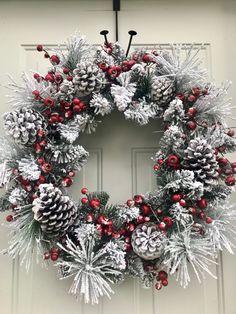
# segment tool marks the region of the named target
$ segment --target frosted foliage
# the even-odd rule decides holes
[[[154,108],[149,104],[148,105],[144,99],[142,100],[139,101],[141,102],[134,102],[130,105],[128,109],[125,110],[124,114],[126,118],[127,119],[131,119],[137,122],[141,125],[144,125],[148,123],[149,122],[149,118],[154,118],[156,113],[155,112]]]
[[[76,296],[80,295],[84,300],[85,303],[97,304],[99,297],[104,296],[110,297],[113,292],[111,285],[115,280],[115,278],[121,275],[121,271],[114,267],[115,263],[110,257],[106,249],[103,248],[96,250],[95,241],[81,238],[77,247],[68,237],[67,239],[65,248],[59,244],[59,245],[68,255],[70,257],[70,261],[63,261],[59,262],[63,273],[63,278],[73,277],[73,282],[69,292],[70,293]]]
[[[172,45],[171,51],[163,51],[157,56],[152,56],[159,66],[158,69],[159,74],[164,76],[168,76],[175,80],[175,82],[179,91],[184,91],[194,86],[198,86],[202,84],[206,78],[206,71],[200,68],[201,60],[197,56],[201,47],[199,49],[194,46],[188,47],[184,45]],[[182,55],[183,49],[184,51],[184,55]]]
[[[93,97],[90,102],[90,106],[93,107],[94,107],[95,114],[101,114],[103,116],[110,113],[112,109],[112,106],[110,102],[104,97],[103,97],[99,94],[94,94]]]
[[[41,170],[39,168],[38,163],[37,165],[33,157],[29,158],[23,158],[18,161],[18,168],[22,177],[26,180],[31,180],[33,181],[38,180],[41,174]]]
[[[201,277],[204,277],[204,272],[206,272],[212,276],[215,277],[210,271],[209,268],[212,263],[215,263],[215,253],[213,249],[211,241],[208,237],[199,237],[199,234],[194,233],[189,230],[185,230],[184,232],[180,233],[173,233],[170,238],[168,244],[165,248],[165,257],[164,264],[168,267],[168,271],[172,274],[176,274],[177,281],[180,281],[181,286],[186,287],[190,281],[189,267],[192,267],[197,278],[201,283]]]
[[[165,112],[163,117],[164,121],[172,122],[172,120],[181,120],[183,119],[185,115],[182,101],[178,99],[175,99],[171,101],[169,106]]]

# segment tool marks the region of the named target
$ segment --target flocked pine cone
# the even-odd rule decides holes
[[[140,225],[134,230],[134,231],[132,235],[132,246],[135,253],[142,258],[146,260],[152,260],[158,258],[163,254],[164,250],[164,246],[166,239],[166,237],[164,233],[160,231],[157,225],[153,223],[145,223]]]
[[[41,114],[34,110],[27,108],[21,108],[5,114],[4,117],[4,125],[7,134],[13,138],[18,144],[27,145],[31,145],[35,143],[37,138],[37,132],[41,129],[46,129],[46,123],[44,119]]]
[[[206,189],[210,190],[212,185],[215,184],[218,177],[218,168],[219,168],[214,151],[210,144],[208,144],[206,140],[198,137],[190,141],[188,148],[185,151],[184,163],[184,167],[188,169],[193,171],[197,180],[203,183]]]
[[[34,219],[40,223],[42,231],[50,238],[55,238],[63,236],[72,226],[77,217],[77,210],[73,203],[68,196],[64,196],[59,188],[55,187],[51,184],[41,184],[39,187],[38,196],[33,202]]]
[[[158,104],[159,105],[168,105],[172,99],[173,99],[175,90],[174,83],[173,81],[166,77],[155,77],[153,80],[151,87],[151,94],[152,100]]]
[[[94,93],[98,93],[104,86],[105,82],[105,76],[103,72],[97,65],[87,61],[86,62],[78,64],[76,70],[75,68],[73,72],[75,75],[73,81],[74,84],[79,95],[88,95],[94,92]]]

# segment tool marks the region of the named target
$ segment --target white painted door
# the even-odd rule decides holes
[[[201,286],[194,278],[188,289],[184,290],[172,279],[168,288],[158,291],[154,289],[144,290],[136,280],[129,280],[114,288],[115,294],[111,301],[105,299],[97,306],[82,305],[66,293],[71,281],[58,281],[56,271],[53,267],[45,271],[34,264],[29,274],[20,268],[17,260],[13,262],[6,256],[0,256],[0,314],[90,314],[126,313],[167,314],[236,314],[236,301],[234,295],[236,284],[235,257],[220,256],[219,265],[212,270],[219,276],[218,282],[209,277]],[[110,40],[114,32],[114,17],[111,9],[112,5],[110,0],[65,1],[0,1],[0,40],[1,44],[0,55],[0,83],[5,84],[7,72],[19,79],[19,75],[22,70],[37,70],[43,72],[47,64],[34,49],[35,44],[40,43],[51,45],[60,43],[77,29],[86,34],[91,43],[99,43],[102,39],[98,33],[103,28],[111,30]],[[128,38],[127,33],[129,29],[136,29],[139,35],[135,41],[142,46],[152,43],[185,42],[209,43],[202,52],[205,64],[216,78],[230,77],[236,74],[223,57],[226,55],[231,56],[236,49],[230,41],[230,32],[234,24],[236,6],[230,1],[223,2],[219,1],[180,1],[177,6],[175,1],[126,0],[122,2],[120,17],[120,41],[125,46]],[[160,122],[152,121],[149,126],[140,127],[129,121],[125,121],[121,113],[115,112],[104,119],[95,134],[82,136],[81,143],[90,153],[89,161],[71,189],[72,196],[77,199],[81,186],[86,186],[91,190],[104,190],[111,194],[111,202],[123,202],[135,193],[148,191],[155,187],[151,158],[158,145],[160,133],[153,132],[160,130]],[[7,92],[2,88],[0,89],[1,113],[9,109],[4,96]],[[0,248],[7,246],[7,229],[0,228]],[[5,215],[1,215],[2,222]]]

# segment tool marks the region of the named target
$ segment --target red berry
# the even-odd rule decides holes
[[[55,81],[54,76],[48,73],[45,77],[45,80],[50,82],[53,83]]]
[[[208,205],[207,200],[203,197],[198,201],[198,205],[201,209],[205,209]]]
[[[101,203],[99,199],[95,198],[94,198],[90,200],[89,205],[94,209],[99,209],[101,205]]]
[[[236,174],[236,167],[233,167],[232,170],[233,173]]]
[[[180,205],[184,207],[186,206],[186,201],[183,199],[182,198],[179,202]]]
[[[229,129],[227,133],[228,136],[233,137],[235,135],[235,131],[233,129]]]
[[[41,147],[39,143],[35,143],[34,145],[34,149],[36,153],[39,153],[43,151],[44,149],[44,148],[42,145]]]
[[[81,189],[81,193],[84,194],[88,194],[88,189],[84,187]]]
[[[168,166],[175,167],[179,164],[179,159],[178,157],[174,155],[170,155],[169,157],[168,155],[166,162]]]
[[[42,170],[46,173],[48,174],[49,173],[52,171],[52,165],[48,163],[44,163],[42,166]]]
[[[168,278],[168,274],[164,271],[159,271],[158,275],[157,280],[161,280],[161,281]]]
[[[60,60],[58,56],[56,55],[52,55],[50,58],[52,64],[59,64],[60,62]]]
[[[150,221],[150,217],[146,216],[143,218],[144,222],[146,222]]]
[[[39,183],[41,184],[46,182],[46,177],[44,175],[40,175],[39,179],[38,180]]]
[[[73,118],[74,115],[72,110],[66,110],[65,112],[65,116],[68,120],[69,119]]]
[[[68,175],[71,177],[74,177],[76,173],[74,172],[76,171],[69,171]]]
[[[162,215],[163,213],[164,212],[160,209],[156,209],[158,210],[156,212],[158,216]]]
[[[70,69],[68,68],[64,68],[63,71],[63,73],[67,75],[68,73],[69,75]]]
[[[135,228],[135,225],[132,223],[128,223],[126,227],[126,230],[129,232],[133,232]]]
[[[108,220],[108,219],[105,215],[101,214],[103,215],[99,215],[98,220],[97,218],[98,223],[102,225],[106,225]]]
[[[99,67],[102,71],[106,71],[108,68],[107,64],[104,62],[102,63],[101,63],[98,65]]]
[[[197,211],[195,207],[190,207],[189,210],[190,213],[194,215],[198,212]]]
[[[152,61],[152,57],[148,54],[147,53],[143,55],[142,60],[143,62],[148,63]]]
[[[228,163],[229,162],[227,158],[219,158],[218,161],[219,165],[222,166],[226,166]]]
[[[78,112],[78,113],[82,112],[86,109],[86,105],[82,102],[79,103],[81,104],[75,105],[73,106],[73,110],[74,112]]]
[[[231,175],[232,176],[227,176],[225,180],[226,185],[230,186],[234,186],[235,184],[235,177]]]
[[[172,197],[172,201],[175,202],[179,202],[181,200],[182,196],[182,194],[173,194]]]
[[[53,107],[55,102],[54,101],[51,97],[46,97],[48,98],[44,99],[44,105],[48,107]]]
[[[43,254],[43,259],[46,260],[48,260],[50,257],[50,253],[46,252]]]
[[[110,68],[109,68],[107,72],[107,73],[110,77],[114,77],[118,76],[119,72],[117,70],[115,66],[114,66]]]
[[[234,163],[231,163],[231,167],[233,168],[236,167],[236,162],[232,162]]]
[[[94,220],[94,215],[91,213],[90,213],[86,215],[85,220],[88,222],[93,222]]]
[[[160,166],[161,165],[164,163],[164,160],[162,159],[158,159],[157,162]]]
[[[160,169],[160,165],[159,164],[155,164],[153,167],[154,171],[158,171]]]
[[[7,217],[6,215],[6,221],[8,222],[12,222],[13,220],[13,216],[12,215],[8,215]]]
[[[191,102],[197,101],[195,100],[197,99],[196,96],[192,95],[191,95],[188,97],[188,101]]]
[[[32,93],[37,101],[38,98],[39,99],[40,94],[38,90],[34,90]]]
[[[37,80],[41,77],[40,76],[38,73],[34,73],[33,77],[35,77],[33,78]]]
[[[65,187],[69,187],[73,184],[73,180],[69,177],[64,177],[62,181],[62,185]]]
[[[166,224],[163,222],[162,221],[159,225],[159,229],[163,231],[166,229]]]
[[[191,118],[195,117],[195,116],[197,113],[197,109],[194,107],[190,107],[187,112],[188,116]]]
[[[43,52],[43,45],[39,44],[36,46],[37,51],[41,52],[42,50]]]
[[[81,99],[75,98],[74,98],[72,102],[73,102],[73,105],[79,105],[81,101],[79,100]]]
[[[63,78],[62,75],[58,74],[56,74],[55,77],[55,81],[57,84],[61,84],[63,82]]]
[[[45,135],[45,130],[41,129],[39,131],[38,129],[37,135],[40,137],[44,137]]]
[[[47,141],[45,140],[41,140],[39,143],[39,145],[44,147],[45,146],[47,145]]]
[[[58,254],[54,253],[53,252],[50,256],[51,260],[54,261],[58,260],[59,256]]]
[[[162,282],[158,281],[155,285],[155,289],[157,290],[161,290],[162,286]]]
[[[214,220],[210,217],[206,217],[206,222],[207,224],[211,224],[213,221]]]
[[[194,121],[188,121],[186,125],[189,130],[195,130],[197,126],[196,122]]]
[[[53,114],[49,119],[49,121],[53,124],[57,123],[58,121],[58,115],[57,114]]]
[[[167,286],[168,284],[168,279],[164,279],[163,281],[162,279],[162,284],[163,286]]]
[[[150,205],[144,204],[141,205],[142,214],[145,216],[149,215],[151,211],[151,209]]]
[[[135,194],[134,199],[135,204],[141,204],[143,201],[143,196],[141,195],[136,195]]]
[[[144,222],[144,217],[141,215],[139,215],[137,219],[137,223],[140,224]]]
[[[177,96],[183,103],[185,100],[185,95],[181,94],[178,94]]]
[[[50,249],[50,253],[52,254],[56,254],[59,255],[60,253],[60,249],[57,247],[53,247]]]
[[[73,81],[73,76],[67,76],[67,80],[69,81]]]
[[[81,203],[83,204],[87,204],[88,203],[88,199],[84,197],[84,198],[81,199]]]
[[[205,218],[205,214],[202,210],[198,215],[198,216],[200,219],[204,219]]]
[[[162,221],[163,222],[165,223],[166,227],[171,227],[173,223],[173,221],[171,217],[167,216],[165,216]]]
[[[130,207],[134,206],[134,202],[135,203],[133,200],[129,199],[129,201],[128,199],[126,203],[128,207]]]

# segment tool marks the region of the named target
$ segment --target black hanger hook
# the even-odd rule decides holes
[[[133,30],[130,30],[128,33],[130,36],[128,47],[126,53],[126,58],[128,56],[130,48],[132,41],[133,36],[137,35],[137,32]]]
[[[99,33],[104,36],[106,46],[107,45],[108,45],[107,33],[108,35],[109,31],[107,30],[103,30]]]

